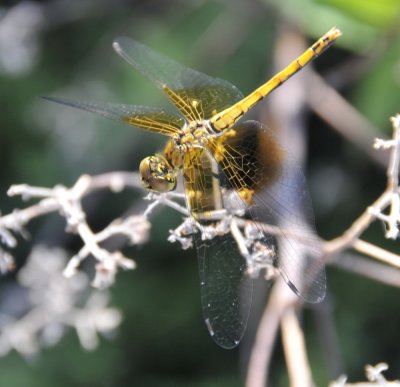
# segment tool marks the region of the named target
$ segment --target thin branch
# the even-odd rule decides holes
[[[311,109],[334,129],[350,142],[354,144],[367,154],[369,158],[385,168],[388,160],[387,155],[381,153],[373,152],[371,146],[373,139],[379,136],[379,130],[371,125],[372,124],[320,76],[312,70],[309,71],[307,83],[309,84],[307,88],[308,92],[306,96],[309,105]]]
[[[369,208],[364,211],[360,217],[356,219],[350,227],[340,236],[330,241],[325,242],[324,247],[325,252],[327,256],[331,256],[337,254],[350,247],[352,247],[353,244],[359,237],[369,226],[376,218],[376,213],[383,211],[387,206],[390,202],[389,196],[384,192]]]
[[[388,381],[383,374],[383,371],[386,371],[388,369],[388,365],[385,363],[379,363],[375,366],[367,365],[365,367],[365,373],[367,378],[370,382],[347,383],[347,377],[342,376],[337,380],[331,383],[330,383],[329,387],[369,387],[373,386],[388,387],[400,387],[400,381]]]
[[[281,319],[281,326],[282,340],[285,357],[289,375],[289,379],[291,382],[291,387],[309,387],[314,385],[307,355],[305,341],[303,332],[296,315],[295,309],[292,307],[286,310]]]
[[[356,239],[352,245],[353,249],[363,254],[367,255],[387,264],[400,269],[400,255],[395,254],[388,251],[370,243],[359,239]]]
[[[391,121],[393,126],[393,139],[388,141],[380,140],[375,142],[375,147],[387,149],[391,148],[390,160],[387,170],[387,186],[385,190],[365,212],[340,236],[330,241],[325,243],[324,248],[327,256],[339,253],[345,249],[356,245],[358,249],[365,249],[366,245],[359,241],[359,237],[372,222],[376,219],[382,220],[387,226],[386,238],[396,239],[399,233],[400,209],[400,200],[398,182],[400,151],[400,114],[395,117],[391,117]],[[378,259],[389,259],[397,266],[400,260],[400,256],[391,253],[387,254],[382,258],[382,249],[370,249],[368,254]],[[389,215],[384,213],[389,207]]]
[[[400,275],[399,270],[385,264],[380,263],[373,260],[366,259],[356,254],[348,252],[344,252],[336,256],[331,262],[332,265],[364,277],[369,278],[387,285],[396,287],[400,287]]]
[[[281,318],[288,306],[297,302],[296,297],[288,288],[280,276],[274,285],[268,302],[259,323],[254,343],[251,350],[248,368],[246,378],[246,387],[265,387],[267,381],[269,376],[269,366]]]
[[[21,234],[25,225],[30,221],[35,218],[51,212],[59,212],[65,219],[67,223],[67,231],[78,234],[85,244],[78,254],[72,257],[64,270],[64,274],[68,277],[75,275],[78,267],[82,261],[91,255],[99,262],[96,267],[96,275],[93,285],[100,288],[110,286],[114,281],[118,266],[124,269],[135,269],[135,262],[126,257],[119,251],[111,252],[101,247],[100,243],[116,235],[121,234],[127,237],[133,245],[143,243],[148,239],[149,222],[143,217],[130,217],[126,219],[117,219],[100,232],[94,233],[87,222],[85,213],[82,207],[82,199],[96,190],[108,188],[114,192],[121,192],[125,187],[129,187],[142,190],[137,174],[122,172],[113,172],[96,176],[82,175],[73,186],[69,189],[60,185],[52,188],[33,187],[25,184],[12,186],[7,193],[11,196],[19,195],[24,199],[40,199],[39,203],[22,210],[15,211],[0,218],[0,234],[4,242],[10,247],[16,246],[16,240],[12,233]]]

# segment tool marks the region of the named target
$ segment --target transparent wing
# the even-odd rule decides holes
[[[199,231],[194,237],[198,258],[200,281],[201,300],[204,319],[210,334],[218,345],[224,348],[232,348],[238,345],[245,331],[252,301],[252,281],[246,274],[247,267],[245,259],[240,255],[237,245],[228,230],[220,230],[224,223],[213,218],[213,213],[223,208],[219,177],[215,172],[215,164],[205,150],[191,149],[187,154],[186,164],[184,168],[184,183],[188,207]]]
[[[248,206],[248,213],[258,229],[263,234],[262,243],[271,248],[273,252],[273,262],[279,269],[286,282],[294,292],[309,302],[319,302],[325,297],[325,272],[322,257],[321,243],[314,230],[314,221],[311,200],[309,196],[305,179],[300,167],[289,160],[271,132],[256,121],[249,121],[236,125],[222,136],[217,138],[211,143],[210,150],[218,162],[230,184],[240,195],[243,200]]]
[[[77,101],[65,98],[51,97],[44,97],[44,99],[61,104],[92,112],[110,119],[164,135],[171,136],[179,131],[184,126],[185,122],[183,118],[173,114],[168,113],[161,109],[132,105]]]
[[[211,77],[195,70],[187,68],[141,44],[127,37],[118,37],[114,42],[113,46],[117,53],[123,57],[130,64],[164,91],[178,109],[189,119],[207,119],[216,113],[227,108],[244,97],[241,92],[232,84],[222,79]]]

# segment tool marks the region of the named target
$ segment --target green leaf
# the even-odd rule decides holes
[[[353,92],[351,98],[357,109],[367,116],[368,119],[380,128],[386,128],[389,132],[391,127],[388,121],[388,118],[400,112],[400,40],[399,36],[391,42],[390,45],[380,57],[378,61],[370,71],[366,74]]]
[[[334,7],[342,11],[355,19],[372,26],[385,29],[395,23],[395,20],[399,18],[400,14],[400,2],[397,0],[361,0],[363,1],[355,0],[316,0],[316,3],[318,3]]]
[[[334,44],[344,47],[353,51],[362,52],[373,44],[376,40],[380,38],[382,31],[375,26],[365,23],[360,20],[356,19],[351,15],[338,7],[328,4],[329,1],[334,3],[334,0],[268,0],[269,4],[271,1],[285,16],[294,21],[309,35],[315,38],[319,37],[333,26],[336,26],[342,30],[343,36]]]

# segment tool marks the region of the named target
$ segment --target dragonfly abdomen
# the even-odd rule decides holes
[[[235,104],[216,114],[210,119],[212,126],[218,131],[222,131],[233,126],[237,120],[241,118],[243,114],[253,107],[258,102],[272,91],[278,87],[295,74],[324,51],[341,35],[341,31],[334,27],[324,35],[301,55],[273,77],[250,94]]]

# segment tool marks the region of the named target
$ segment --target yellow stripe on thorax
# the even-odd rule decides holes
[[[242,116],[259,101],[283,83],[300,70],[330,46],[337,38],[341,36],[341,31],[335,27],[330,30],[317,41],[295,60],[284,69],[271,78],[271,79],[244,98],[232,106],[213,116],[210,120],[213,126],[218,132],[230,127]]]

